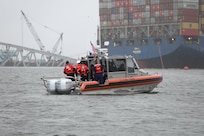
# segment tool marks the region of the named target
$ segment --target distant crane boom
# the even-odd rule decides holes
[[[59,45],[60,41],[64,40],[63,39],[63,33],[61,33],[59,38],[54,46],[52,50],[53,51],[51,52],[55,54],[57,51],[57,49]],[[59,53],[60,55],[61,53],[61,49]]]
[[[33,26],[26,16],[22,10],[21,11],[21,12],[23,16],[24,17],[29,29],[33,36],[35,40],[40,48],[41,51],[45,51],[45,47],[42,43],[38,35]]]

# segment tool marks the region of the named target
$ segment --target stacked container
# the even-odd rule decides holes
[[[153,24],[173,22],[178,21],[173,19],[173,1],[171,0],[100,0],[100,11],[99,9],[100,14],[100,18],[101,26],[111,26],[128,25],[149,24]]]
[[[200,0],[200,9],[201,13],[200,11],[201,15],[201,31],[204,32],[204,0]]]
[[[178,12],[179,10],[178,16],[181,22],[181,35],[192,36],[198,36],[199,34],[199,0],[179,0],[178,5]]]
[[[194,36],[198,36],[199,34],[199,0],[99,0],[99,5],[100,11],[99,9],[100,19],[100,25],[102,28],[111,27],[115,28],[116,27],[125,27],[132,26],[147,25],[151,26],[150,29],[155,29],[154,26],[161,25],[168,25],[172,23],[178,23],[180,27],[180,34],[183,35]],[[201,6],[202,11],[204,12],[204,0],[202,0],[203,2]],[[202,22],[203,26],[203,31],[204,29],[204,13]]]

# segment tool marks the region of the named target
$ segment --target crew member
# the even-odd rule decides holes
[[[88,82],[88,73],[89,69],[87,65],[82,63],[83,62],[77,62],[78,64],[77,63],[76,67],[77,75],[78,73],[81,77],[82,82],[83,81],[87,80]]]
[[[99,82],[99,84],[103,84],[104,82],[103,75],[104,71],[102,65],[98,63],[97,64],[97,59],[95,62],[93,74],[94,76],[94,80]]]
[[[68,62],[70,61],[66,61],[66,66],[64,68],[64,74],[67,74],[65,75],[73,77],[72,81],[73,79],[74,81],[75,76],[75,72],[76,70],[74,65],[73,67],[73,65]]]
[[[84,81],[86,81],[84,80],[88,81],[88,75],[89,69],[87,65],[85,64],[81,64],[80,74],[81,76],[81,80]]]
[[[76,71],[75,70],[77,78],[77,80],[79,75],[80,77],[80,73],[81,65],[80,60],[77,60]]]

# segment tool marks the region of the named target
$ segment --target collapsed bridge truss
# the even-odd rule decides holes
[[[59,67],[64,66],[67,60],[71,63],[75,64],[76,63],[76,59],[69,57],[64,56],[38,50],[25,47],[17,45],[6,43],[0,42],[0,66],[20,66],[24,67],[28,66],[33,67],[31,66],[42,67]]]

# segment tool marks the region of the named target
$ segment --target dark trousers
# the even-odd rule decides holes
[[[104,73],[95,73],[94,78],[94,80],[99,82],[99,84],[103,84],[104,83],[103,74]]]
[[[75,73],[70,73],[72,74],[68,74],[66,75],[74,78],[69,78],[73,81],[75,81],[74,77],[75,79],[74,74]]]
[[[84,81],[88,81],[88,76],[85,76],[83,73],[81,76],[81,80]]]

